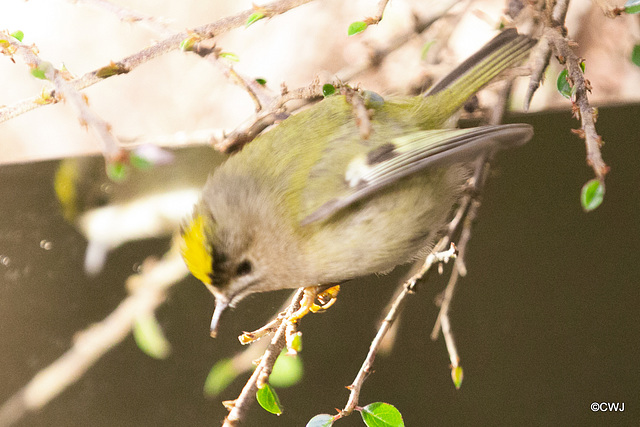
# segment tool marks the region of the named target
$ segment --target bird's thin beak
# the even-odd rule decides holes
[[[211,337],[216,338],[218,326],[221,316],[226,309],[229,305],[229,300],[220,297],[216,297],[216,302],[214,311],[211,322],[210,329],[210,333]]]

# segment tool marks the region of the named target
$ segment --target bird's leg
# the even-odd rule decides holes
[[[340,285],[335,285],[319,293],[316,298],[321,305],[315,303],[311,306],[309,310],[314,313],[321,312],[325,311],[333,305],[337,300],[337,296],[340,290]]]
[[[294,323],[301,319],[310,312],[314,313],[323,311],[327,309],[335,303],[340,288],[339,284],[321,291],[321,286],[313,286],[305,288],[303,297],[300,303],[300,308],[287,319],[290,322]],[[316,304],[316,298],[320,304]]]
[[[335,303],[340,287],[339,285],[327,287],[318,285],[304,288],[303,298],[300,302],[300,308],[288,317],[286,319],[289,323],[294,324],[310,312],[314,313],[325,311]],[[283,311],[278,317],[262,327],[252,332],[245,332],[238,337],[241,343],[244,345],[251,343],[273,332],[279,325],[285,315]]]

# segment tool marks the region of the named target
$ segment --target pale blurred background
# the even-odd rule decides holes
[[[464,14],[451,39],[451,47],[439,52],[447,68],[473,52],[492,36],[505,6],[503,0],[490,0],[469,2],[393,0],[388,6],[382,23],[354,37],[346,36],[349,23],[375,14],[378,1],[368,0],[339,1],[327,0],[310,3],[269,20],[260,21],[247,29],[239,28],[217,38],[218,46],[240,57],[236,69],[248,77],[266,79],[270,88],[278,92],[282,82],[291,88],[307,85],[317,76],[330,80],[341,68],[364,61],[369,46],[383,47],[396,36],[410,30],[413,13],[425,18],[455,3]],[[93,110],[111,124],[115,135],[122,138],[149,137],[206,129],[231,130],[252,116],[254,108],[250,99],[241,89],[231,84],[208,62],[193,54],[176,51],[147,63],[127,74],[107,79],[85,90]],[[73,75],[79,76],[139,51],[163,37],[141,25],[121,22],[116,16],[104,10],[63,0],[3,0],[0,27],[10,31],[23,30],[25,43],[36,43],[41,57],[57,66],[64,64]],[[597,5],[588,1],[575,1],[570,4],[567,26],[570,34],[580,45],[578,53],[586,59],[586,75],[593,85],[592,102],[597,105],[640,100],[640,69],[629,61],[631,49],[640,39],[637,16],[624,16],[613,19],[605,18]],[[98,153],[99,145],[93,133],[80,126],[74,112],[69,106],[60,103],[41,108],[0,124],[0,164]],[[161,19],[176,31],[192,28],[251,8],[252,1],[197,1],[113,0],[118,4]],[[413,84],[419,84],[426,69],[420,58],[421,47],[440,30],[436,27],[411,41],[388,58],[378,72],[359,75],[353,82],[386,95],[401,93]],[[15,65],[7,58],[0,58],[0,104],[9,106],[21,100],[39,95],[48,82],[33,78],[20,57]],[[554,63],[547,83],[536,95],[531,109],[569,108],[570,104],[555,91],[555,80],[560,67]],[[521,105],[516,96],[515,109]]]
[[[571,37],[577,40],[593,90],[594,106],[636,102],[623,107],[601,108],[597,128],[606,142],[602,152],[611,167],[604,204],[594,212],[583,213],[579,200],[580,189],[594,174],[585,163],[584,144],[569,130],[580,125],[569,113],[570,102],[556,92],[557,63],[547,74],[547,84],[535,95],[532,110],[552,109],[560,111],[508,116],[506,120],[533,124],[536,136],[528,145],[501,155],[487,186],[467,256],[468,273],[454,298],[451,317],[466,376],[460,391],[451,385],[448,359],[442,340],[431,342],[428,336],[438,311],[433,302],[444,287],[445,277],[424,285],[406,308],[394,350],[376,359],[375,372],[364,385],[362,404],[383,400],[398,406],[408,425],[465,425],[637,425],[639,375],[638,266],[640,139],[640,69],[629,62],[632,45],[640,42],[637,15],[608,19],[592,1],[572,1],[567,24]],[[80,220],[68,221],[54,188],[54,180],[66,160],[0,166],[0,333],[4,351],[0,351],[0,406],[70,348],[78,332],[105,318],[128,294],[123,283],[150,257],[162,255],[170,245],[170,237],[142,240],[140,222],[118,217],[100,230],[119,238],[115,225],[135,224],[137,234],[106,244],[83,230]],[[141,352],[131,336],[106,355],[77,382],[41,410],[27,415],[18,426],[135,426],[216,425],[227,413],[220,400],[236,398],[246,378],[239,378],[220,397],[206,398],[201,389],[212,364],[243,349],[236,338],[239,331],[257,328],[278,308],[285,295],[270,293],[250,298],[226,317],[220,336],[212,341],[208,329],[214,298],[191,276],[176,286],[156,315],[174,351],[166,361],[156,361]],[[411,28],[414,12],[424,19],[453,3],[465,13],[451,38],[451,47],[428,50],[436,65],[427,67],[419,58],[423,46],[454,24],[439,24],[390,56],[377,71],[361,75],[352,81],[387,96],[421,87],[427,75],[445,72],[492,37],[504,6],[504,1],[391,1],[381,24],[356,37],[346,37],[349,23],[375,14],[378,0],[315,1],[285,14],[220,36],[218,46],[239,56],[236,69],[250,78],[263,77],[276,92],[284,81],[290,89],[306,85],[317,76],[327,80],[348,65],[362,62],[371,46],[382,47]],[[211,129],[231,130],[252,117],[255,108],[245,92],[228,82],[210,63],[192,54],[175,51],[125,74],[108,79],[86,90],[91,106],[122,137],[151,137]],[[337,304],[326,314],[305,318],[304,380],[295,387],[278,390],[286,412],[278,419],[254,405],[247,425],[301,426],[319,412],[329,412],[346,402],[348,384],[362,363],[382,310],[400,277],[396,275],[365,278],[367,284],[345,286]],[[24,42],[37,44],[42,58],[79,76],[139,51],[161,37],[138,24],[123,23],[108,12],[61,0],[1,0],[0,28],[25,32]],[[0,124],[0,164],[97,153],[99,145],[93,133],[81,127],[72,108],[62,104],[46,106]],[[95,174],[82,175],[79,188],[90,196],[78,213],[128,206],[126,202],[191,181],[203,180],[219,157],[211,149],[176,149],[176,161],[121,183],[107,183],[101,157],[77,159]],[[114,2],[163,19],[178,32],[251,8],[251,1],[119,1]],[[38,95],[47,83],[32,77],[21,59],[0,58],[0,104],[9,105]],[[86,274],[86,254],[96,241],[106,246],[103,271]],[[627,402],[625,413],[593,413],[588,406],[593,401]],[[362,425],[357,415],[340,421],[340,426]],[[511,103],[516,110],[522,103],[521,87]],[[141,212],[144,223],[152,223],[152,212]],[[192,203],[179,204],[190,211]]]

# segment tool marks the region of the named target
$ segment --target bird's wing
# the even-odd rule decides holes
[[[342,209],[385,188],[401,179],[429,168],[445,166],[449,164],[470,161],[483,152],[492,152],[501,149],[526,143],[533,135],[532,127],[525,124],[507,124],[509,125],[488,126],[465,129],[448,129],[417,131],[391,140],[353,158],[347,166],[344,177],[348,191],[328,201],[302,220],[302,225],[326,219]]]

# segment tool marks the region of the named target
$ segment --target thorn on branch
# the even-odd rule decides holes
[[[579,138],[584,139],[585,139],[586,135],[585,131],[582,129],[571,129],[570,131],[574,134],[578,136]]]
[[[236,400],[235,399],[233,400],[229,400],[223,401],[221,402],[227,411],[231,412],[235,407]]]

